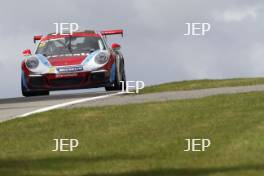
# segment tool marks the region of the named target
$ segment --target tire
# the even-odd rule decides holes
[[[105,86],[105,88],[106,91],[110,91],[114,90],[114,89],[113,85],[109,85]]]
[[[125,69],[124,59],[120,59],[119,56],[116,61],[115,78],[114,82],[113,83],[113,84],[106,86],[105,85],[105,90],[107,91],[118,90],[122,90],[122,82],[120,81],[124,81],[125,88],[123,89],[126,89],[126,82],[125,84],[126,80]]]
[[[120,88],[117,90],[122,90],[123,89],[122,84],[122,83],[120,81],[121,81],[125,82],[123,84],[124,84],[124,90],[126,90],[126,80],[125,67],[124,60],[122,60],[121,65],[121,71],[120,80],[119,83],[121,84],[118,86],[121,86],[117,88]]]

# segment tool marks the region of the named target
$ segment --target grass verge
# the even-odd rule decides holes
[[[110,106],[98,108],[83,108],[56,110],[6,122],[0,124],[0,176],[7,176],[96,176],[205,176],[232,176],[236,175],[251,176],[259,176],[264,175],[264,161],[263,157],[264,143],[264,93],[253,93],[226,95],[222,95],[192,100],[169,101],[167,102],[117,106]],[[54,145],[53,138],[78,138],[80,145],[74,152],[52,152]],[[184,152],[186,145],[185,138],[209,138],[212,144],[210,148],[204,152]]]
[[[218,79],[220,80],[215,79],[193,80],[184,81],[167,83],[151,86],[146,87],[142,90],[139,92],[144,93],[152,93],[170,91],[186,90],[201,89],[209,88],[226,87],[242,86],[253,85],[264,84],[264,78],[236,78],[232,79]]]

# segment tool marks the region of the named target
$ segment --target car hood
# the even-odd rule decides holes
[[[49,63],[53,66],[60,66],[75,65],[80,65],[84,60],[87,56],[55,56],[57,57],[52,57],[48,58]]]

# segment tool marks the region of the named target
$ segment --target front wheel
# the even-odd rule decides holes
[[[125,66],[123,58],[121,61],[121,59],[117,59],[116,61],[115,78],[114,82],[111,85],[105,86],[105,90],[107,91],[118,90],[122,90],[123,88],[123,83],[124,85],[124,89],[126,89],[126,83]]]

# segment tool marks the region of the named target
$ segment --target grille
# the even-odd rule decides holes
[[[61,79],[55,79],[50,81],[50,85],[56,87],[71,85],[77,85],[81,84],[81,83],[83,79],[81,78],[63,78]]]
[[[32,77],[34,78],[30,78],[30,84],[35,87],[43,86],[44,85],[44,81],[45,81],[43,77]]]
[[[94,81],[103,81],[105,78],[105,73],[104,72],[100,73],[101,72],[97,73],[93,73],[91,76],[91,80]]]

